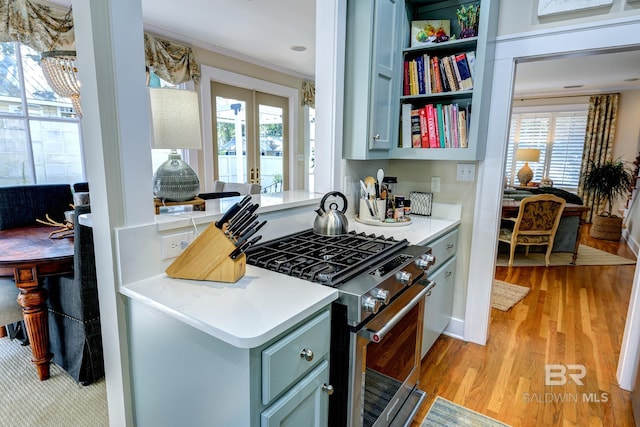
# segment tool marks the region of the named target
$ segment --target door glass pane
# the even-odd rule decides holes
[[[26,139],[25,124],[25,120],[4,118],[0,120],[0,153],[2,157],[0,164],[0,186],[34,184],[32,177],[29,156],[28,145]]]
[[[218,179],[225,182],[247,182],[246,173],[246,104],[244,101],[216,96],[216,118],[218,158]]]
[[[73,122],[69,123],[50,121],[31,120],[30,125],[34,163],[36,174],[36,181],[40,183],[67,183],[83,181],[82,158],[79,136],[80,132],[78,123]]]
[[[17,61],[17,51],[15,43],[0,43],[0,76],[2,76],[0,83],[0,113],[5,114],[11,114],[22,115],[21,91],[18,64]]]
[[[259,128],[260,150],[260,182],[264,192],[277,192],[282,191],[283,175],[283,113],[282,108],[265,105],[260,104],[259,107]]]

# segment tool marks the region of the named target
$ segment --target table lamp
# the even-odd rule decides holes
[[[186,90],[162,88],[148,88],[149,94],[151,118],[151,134],[152,147],[158,149],[170,149],[169,159],[156,170],[153,179],[153,188],[154,196],[165,201],[172,201],[176,202],[192,200],[199,193],[200,187],[199,179],[196,173],[187,163],[183,161],[177,149],[202,149],[198,96],[196,92]]]
[[[517,174],[518,180],[522,186],[526,186],[533,178],[534,174],[528,164],[529,161],[534,162],[538,162],[540,157],[540,149],[528,149],[524,148],[517,150],[515,160],[518,161],[525,161],[524,166],[519,170]]]

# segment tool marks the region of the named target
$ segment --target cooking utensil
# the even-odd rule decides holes
[[[384,177],[384,173],[383,169],[378,169],[377,173],[376,192],[376,198],[380,198],[381,194],[381,188]]]
[[[316,211],[317,215],[314,221],[313,229],[315,233],[329,236],[346,234],[348,231],[348,220],[345,214],[347,207],[347,199],[342,193],[335,191],[325,194],[320,203],[320,207]],[[326,200],[332,196],[337,196],[343,200],[343,209],[340,211],[336,202],[332,202],[329,206],[329,210],[326,210],[325,205]],[[361,180],[362,186],[364,185]]]

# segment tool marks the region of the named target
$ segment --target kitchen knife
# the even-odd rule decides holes
[[[217,228],[222,229],[223,225],[228,222],[231,218],[235,216],[250,199],[251,201],[251,196],[247,195],[241,201],[236,203],[229,208],[224,214],[221,219],[216,222],[215,225]]]
[[[231,217],[227,220],[229,224],[239,217],[248,207],[250,207],[251,196],[247,194],[241,201],[236,204],[240,204],[240,210],[239,210]]]
[[[255,244],[257,242],[262,238],[262,235],[257,236],[251,240],[236,248],[229,256],[231,259],[235,259],[243,253],[251,246]]]
[[[240,239],[235,242],[235,246],[238,247],[240,246],[249,238],[264,226],[267,222],[265,219],[262,223],[261,223],[256,227],[251,228],[246,231]]]
[[[237,239],[241,238],[246,232],[252,228],[257,226],[259,222],[257,215],[253,215],[256,217],[251,220],[253,221],[248,222],[238,230],[234,233],[232,237],[234,237]]]
[[[252,216],[253,212],[260,206],[257,204],[253,204],[251,205],[247,205],[242,208],[241,211],[236,214],[235,217],[230,220],[229,227],[227,227],[227,234],[229,234],[241,227],[247,219]]]
[[[244,216],[236,221],[231,223],[230,227],[226,230],[228,235],[236,234],[237,235],[245,226],[249,224],[256,219],[257,219],[258,215],[253,213],[253,210],[247,212]]]

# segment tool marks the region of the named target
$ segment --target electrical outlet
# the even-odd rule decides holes
[[[440,192],[441,181],[440,177],[432,177],[431,182],[431,191],[434,193]]]
[[[475,177],[475,164],[469,163],[458,163],[457,166],[457,170],[456,181],[474,181]]]
[[[174,258],[180,255],[187,247],[191,243],[193,239],[193,231],[188,231],[190,232],[178,233],[161,237],[162,247],[162,260]]]

